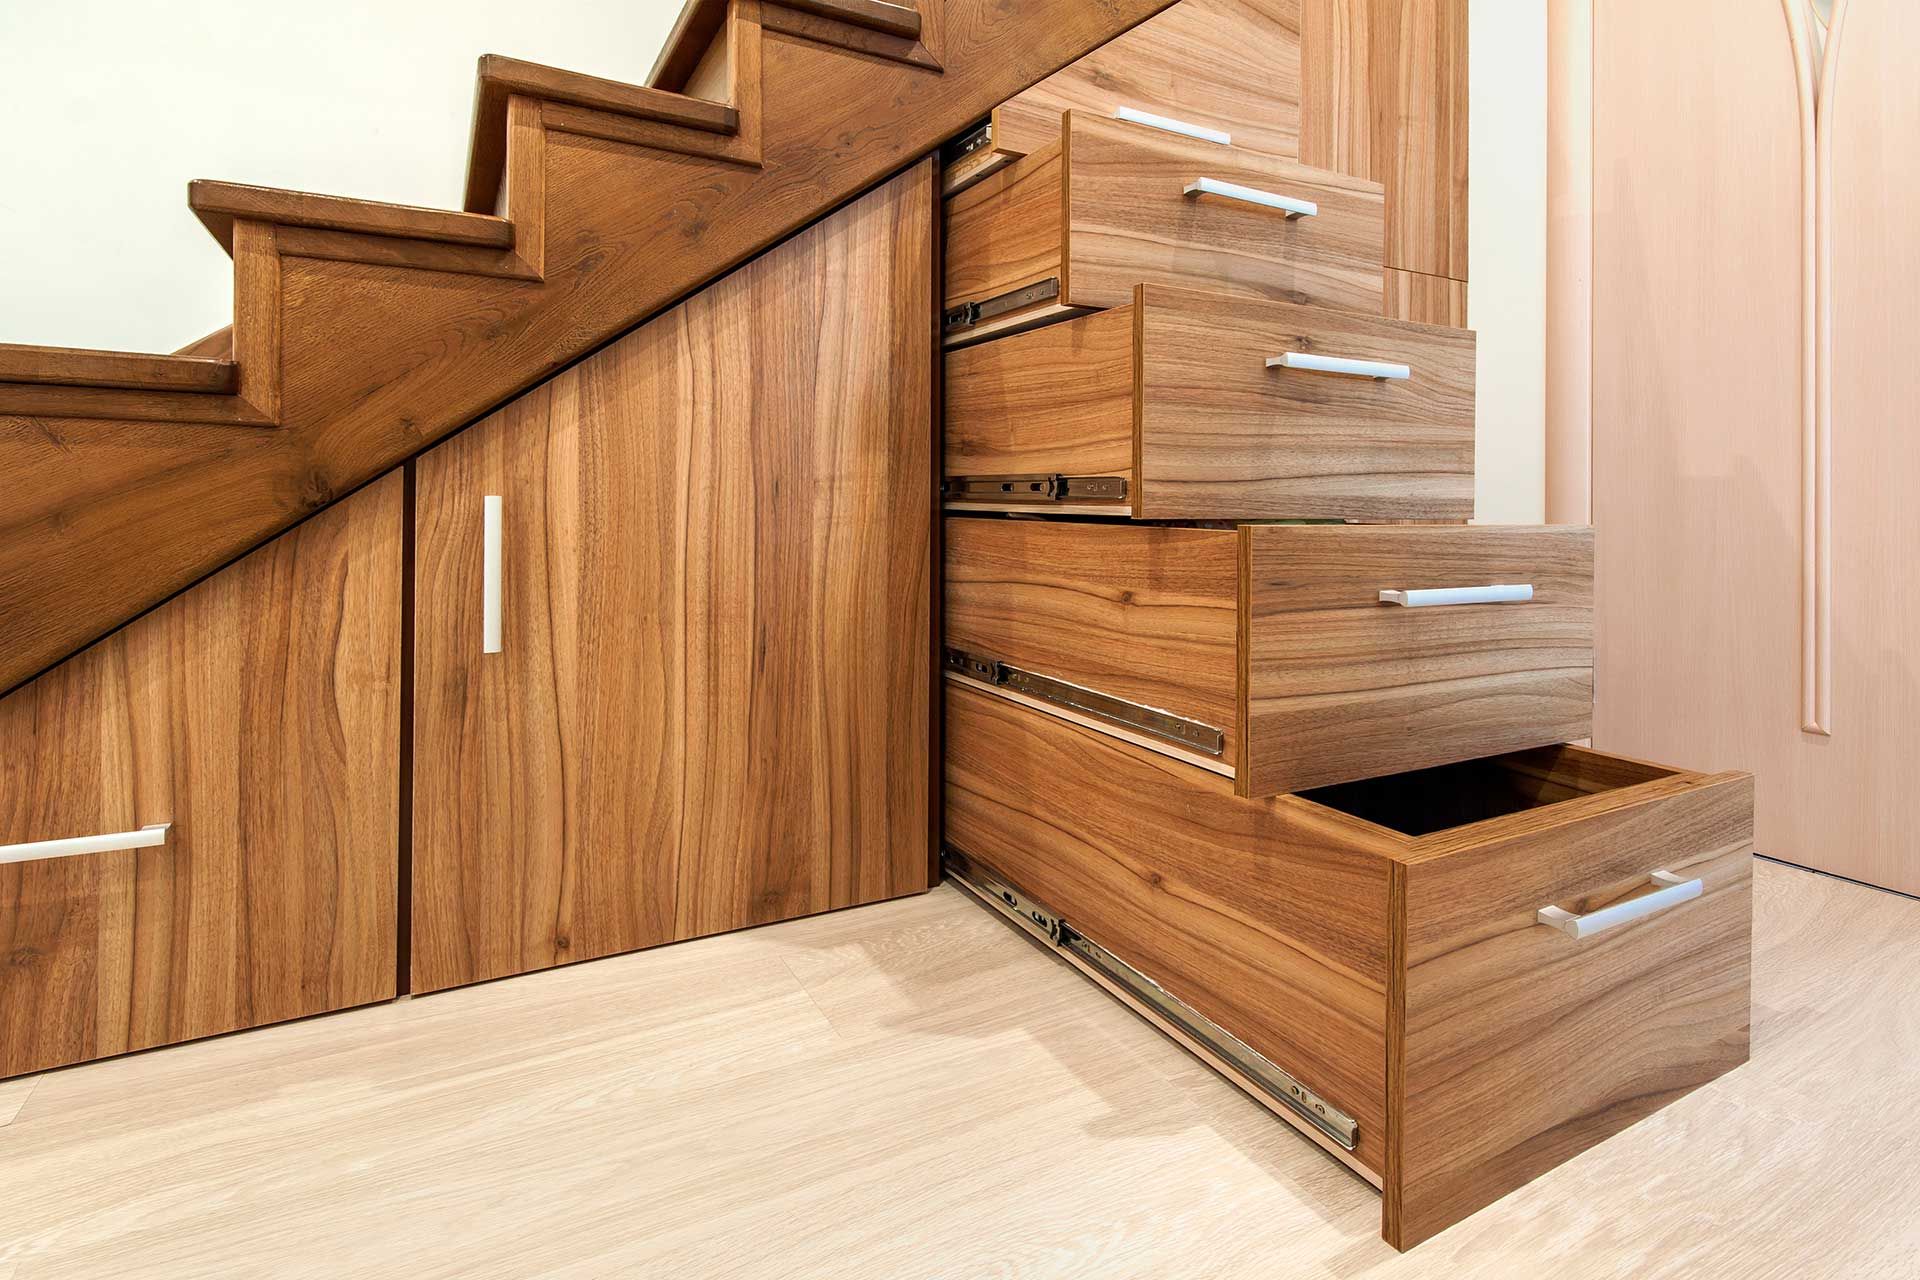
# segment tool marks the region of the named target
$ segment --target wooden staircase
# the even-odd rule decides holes
[[[235,307],[232,327],[170,356],[0,345],[0,469],[9,495],[0,516],[0,690],[8,690],[644,320],[961,132],[997,104],[1165,7],[1163,0],[691,0],[644,87],[489,55],[480,59],[464,208],[457,212],[207,181],[190,184],[189,206],[233,257]]]

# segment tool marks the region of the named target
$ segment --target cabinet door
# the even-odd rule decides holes
[[[396,987],[401,601],[404,524],[401,477],[396,473],[303,524],[0,700],[0,842],[12,846],[0,866],[0,1077],[390,998]],[[44,842],[124,832],[170,822],[163,845],[49,858]]]
[[[931,169],[924,164],[826,219],[422,457],[417,470],[412,979],[424,991],[917,891],[929,887],[933,300]],[[488,498],[498,497],[498,652],[487,652]]]

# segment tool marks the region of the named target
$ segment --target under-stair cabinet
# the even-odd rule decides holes
[[[417,465],[412,967],[414,990],[424,991],[914,892],[932,883],[931,784],[934,164],[925,162],[421,457]]]

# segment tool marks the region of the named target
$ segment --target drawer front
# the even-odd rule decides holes
[[[1273,157],[1179,136],[1146,126],[1070,111],[1058,141],[960,192],[946,203],[945,304],[950,312],[967,304],[1006,300],[1006,310],[949,333],[949,342],[962,342],[1082,310],[1126,306],[1138,284],[1181,286],[1247,299],[1316,305],[1379,315],[1383,307],[1383,215],[1380,186]],[[1297,217],[1261,201],[1271,198],[1305,202],[1317,211]],[[1203,178],[1224,194],[1199,191]]]
[[[1226,782],[1151,752],[951,682],[946,697],[946,837],[949,844],[1026,890],[1078,930],[1246,1043],[1358,1123],[1356,1158],[1377,1173],[1385,1168],[1385,1038],[1389,862],[1349,844],[1351,837],[1340,822],[1289,796],[1267,802],[1240,800]]]
[[[1094,500],[1089,486],[1068,484],[1045,509],[1074,514],[1131,514],[1148,519],[1301,519],[1466,521],[1473,513],[1474,417],[1474,335],[1327,309],[1233,300],[1193,291],[1142,287],[1130,305],[953,351],[946,361],[945,472],[949,478],[1022,476],[1111,477],[1126,482],[1125,492]],[[1291,356],[1367,361],[1400,376],[1382,378],[1315,368],[1269,367]],[[949,507],[1004,509],[987,486],[968,485],[949,494]],[[1035,507],[1031,494],[1016,494],[1024,507]]]
[[[1149,127],[1073,112],[1065,125],[1066,270],[1063,299],[1071,306],[1101,308],[1127,304],[1137,284],[1185,286],[1242,298],[1326,306],[1380,315],[1383,307],[1384,211],[1380,185],[1230,147],[1187,139]],[[1298,218],[1252,199],[1276,197],[1312,204],[1318,212]],[[1188,189],[1204,178],[1235,194],[1188,194]]]
[[[1070,109],[1108,117],[1120,110],[1140,111],[1227,134],[1235,147],[1291,158],[1299,156],[1301,44],[1298,0],[1183,0],[1003,104],[994,114],[994,146],[1023,155],[1057,141],[1061,114]]]
[[[1031,690],[1049,707],[1217,772],[1230,773],[1239,753],[1237,676],[1238,548],[1234,531],[962,517],[948,517],[945,529],[945,643],[949,649],[1075,688],[1070,691],[1012,682],[1011,691]],[[1092,699],[1075,696],[1079,689],[1099,695]]]
[[[391,998],[396,986],[403,488],[398,471],[332,507],[0,700],[0,843],[10,846],[0,867],[0,1073],[3,1077]],[[73,853],[46,842],[133,832],[170,823],[159,843]]]
[[[1135,514],[1148,519],[1312,519],[1458,521],[1470,520],[1474,510],[1475,346],[1473,334],[1323,308],[1238,302],[1215,295],[1149,287],[1140,290],[1140,472]]]
[[[1243,795],[1277,794],[1591,736],[1593,532],[1579,528],[1295,526],[1267,525],[1241,529],[1246,567],[1246,753],[1240,776]],[[1416,594],[1405,605],[1382,602],[1382,593],[1457,590],[1470,593],[1463,604]],[[1526,601],[1474,603],[1495,587],[1531,589]]]
[[[1399,986],[1392,1049],[1399,1177],[1386,1187],[1386,1238],[1406,1249],[1735,1066],[1748,1057],[1750,1011],[1752,780],[1744,775],[1674,777],[1465,828],[1420,842],[1402,869]],[[1633,901],[1658,909],[1578,940],[1536,920],[1543,907],[1578,915]],[[1677,884],[1653,883],[1655,872],[1668,872]]]

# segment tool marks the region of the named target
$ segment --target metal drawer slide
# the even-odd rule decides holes
[[[1057,949],[1073,955],[1184,1034],[1228,1063],[1251,1085],[1347,1151],[1357,1149],[1358,1129],[1356,1121],[1245,1043],[1096,942],[1082,934],[1066,920],[961,851],[943,848],[943,870],[979,897]]]
[[[1211,757],[1222,757],[1225,749],[1224,731],[1215,727],[1050,676],[1016,667],[987,656],[949,647],[944,648],[944,668],[997,688],[1004,688],[1051,705],[1062,707]]]

